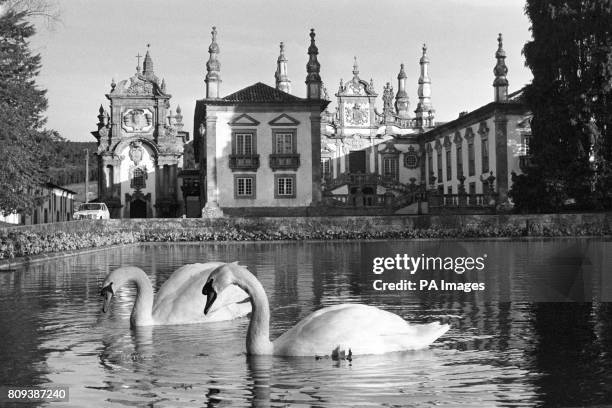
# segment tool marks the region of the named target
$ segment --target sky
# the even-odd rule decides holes
[[[315,28],[322,78],[334,105],[339,81],[352,78],[353,57],[357,57],[361,79],[374,80],[376,92],[380,95],[386,82],[391,82],[396,92],[400,62],[405,64],[411,111],[416,108],[420,58],[423,43],[427,43],[432,85],[432,101],[438,121],[451,121],[462,111],[471,111],[491,101],[493,97],[493,72],[498,33],[503,33],[510,92],[517,90],[532,80],[531,72],[524,66],[523,47],[531,38],[523,0],[304,0],[298,1],[284,0],[108,0],[101,2],[86,0],[49,0],[57,6],[61,21],[50,26],[41,21],[36,22],[38,32],[31,42],[33,51],[41,54],[43,64],[37,83],[48,91],[47,127],[59,131],[64,138],[76,141],[96,141],[90,132],[96,129],[99,105],[109,108],[105,95],[110,91],[111,80],[119,81],[130,77],[136,72],[137,54],[144,55],[149,44],[156,75],[165,79],[168,93],[172,94],[171,107],[181,106],[186,130],[192,133],[195,101],[205,96],[205,77],[212,26],[217,26],[222,81],[220,93],[223,97],[259,81],[273,86],[280,41],[285,43],[293,95],[304,97],[310,28]],[[379,96],[377,107],[382,111],[382,100]]]

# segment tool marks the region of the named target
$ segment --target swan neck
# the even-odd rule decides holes
[[[128,274],[128,282],[136,283],[137,293],[130,320],[132,326],[144,326],[152,324],[153,290],[151,283],[145,272],[137,268],[130,268]]]
[[[257,278],[249,272],[247,270],[237,278],[236,284],[246,292],[250,297],[252,308],[251,318],[247,334],[247,353],[250,355],[265,355],[272,354],[273,347],[269,337],[270,310],[267,296],[263,287]]]

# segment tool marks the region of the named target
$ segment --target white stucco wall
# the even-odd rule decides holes
[[[258,112],[249,112],[219,111],[214,113],[217,117],[216,128],[216,148],[217,180],[219,192],[219,207],[301,207],[311,205],[313,199],[312,190],[312,149],[310,111]],[[256,172],[240,170],[232,171],[229,166],[229,157],[232,152],[232,129],[237,130],[255,129],[257,146],[256,153],[259,154],[260,165]],[[278,170],[274,171],[270,168],[269,157],[273,152],[273,129],[296,129],[297,152],[300,156],[300,165],[297,171],[289,170]],[[255,193],[255,198],[235,198],[234,189],[234,174],[256,174]],[[275,198],[275,177],[279,174],[296,174],[296,193],[295,198]],[[233,126],[229,124],[233,119],[245,113],[257,121],[259,125]],[[298,121],[297,125],[270,126],[269,122],[278,117],[283,113]]]

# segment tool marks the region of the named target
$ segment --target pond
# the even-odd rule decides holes
[[[604,239],[558,239],[518,241],[409,241],[147,244],[99,251],[0,272],[0,385],[68,385],[70,401],[48,403],[53,407],[196,407],[289,406],[293,407],[442,406],[578,406],[612,404],[612,241]],[[118,266],[128,264],[142,267],[157,289],[177,267],[187,263],[238,260],[247,265],[263,284],[271,303],[271,338],[278,336],[308,314],[324,306],[346,302],[373,304],[415,323],[443,320],[451,323],[452,328],[428,349],[375,356],[357,356],[351,361],[336,361],[326,358],[247,357],[245,343],[248,317],[222,323],[169,326],[130,330],[129,317],[135,294],[134,287],[126,287],[117,292],[109,313],[101,313],[100,286],[106,274]],[[484,269],[457,273],[452,270],[390,270],[373,274],[375,258],[395,258],[404,254],[416,257],[482,258]],[[443,280],[454,283],[482,283],[482,290],[375,290],[374,285],[404,280]]]

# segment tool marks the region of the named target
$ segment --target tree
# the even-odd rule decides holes
[[[27,11],[16,12],[10,9],[0,16],[0,147],[2,151],[0,163],[0,212],[8,213],[30,209],[37,202],[36,188],[46,181],[45,173],[48,157],[41,145],[50,137],[49,132],[41,128],[45,122],[43,113],[47,106],[46,91],[38,88],[35,83],[41,64],[40,55],[33,55],[30,50],[28,40],[35,32],[34,26],[25,20]]]
[[[526,64],[533,72],[533,81],[524,89],[525,100],[533,113],[530,149],[532,166],[526,170],[526,175],[516,176],[511,195],[520,210],[537,210],[545,211],[558,210],[570,199],[576,202],[576,207],[584,209],[611,208],[612,179],[610,165],[612,157],[611,141],[612,103],[611,93],[612,75],[612,37],[609,30],[612,25],[612,0],[552,0],[548,1],[528,0],[525,10],[532,23],[531,29],[533,40],[526,44],[523,51],[526,58]]]

